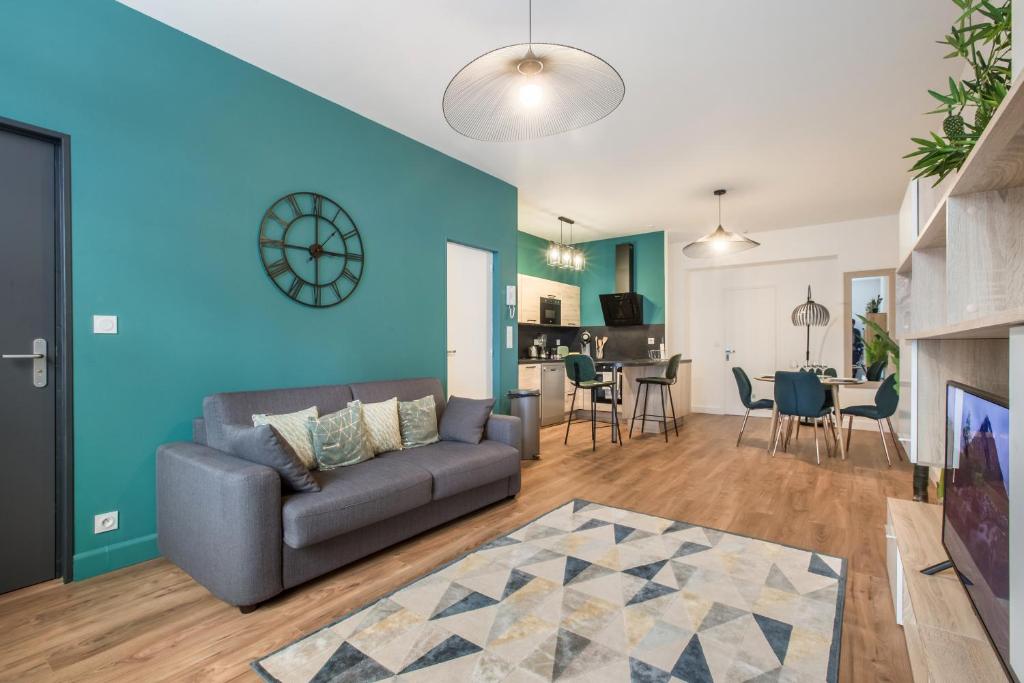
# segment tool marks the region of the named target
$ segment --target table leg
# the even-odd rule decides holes
[[[775,439],[776,431],[779,427],[779,414],[777,404],[773,402],[770,430],[770,436],[768,442],[767,450],[770,452]]]
[[[833,399],[834,409],[837,419],[841,419],[841,407],[839,395],[840,394],[839,385],[835,384],[831,388]],[[846,453],[845,442],[841,437],[838,442],[841,457],[844,461],[847,457]]]

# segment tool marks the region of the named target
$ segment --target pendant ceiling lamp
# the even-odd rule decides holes
[[[529,42],[499,48],[480,56],[461,69],[448,84],[442,102],[445,119],[454,130],[467,137],[483,141],[522,141],[554,135],[589,125],[605,117],[615,110],[624,98],[625,85],[617,71],[605,61],[590,53],[570,46],[550,43],[534,43],[532,39],[532,0],[529,1]]]
[[[683,249],[684,254],[692,258],[706,258],[737,253],[749,249],[760,246],[760,243],[740,234],[722,228],[722,212],[721,208],[722,198],[726,193],[725,189],[714,190],[714,194],[718,199],[719,224],[715,231],[687,245]]]
[[[586,258],[584,252],[572,243],[572,233],[574,220],[570,218],[559,216],[560,228],[560,238],[558,242],[550,241],[547,253],[547,262],[550,267],[580,271],[584,270],[586,266]],[[564,226],[567,222],[570,227],[570,239],[568,245],[564,241]]]
[[[830,314],[827,308],[823,305],[813,301],[811,294],[811,288],[809,284],[807,292],[807,300],[795,308],[790,316],[793,326],[806,326],[806,347],[805,360],[809,364],[810,330],[812,326],[826,327],[830,320]]]

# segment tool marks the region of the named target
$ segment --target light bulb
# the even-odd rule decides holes
[[[543,99],[543,90],[540,85],[527,79],[519,88],[518,93],[520,104],[528,108],[534,108],[538,106]]]
[[[561,258],[559,247],[553,244],[549,247],[548,254],[548,263],[553,266],[560,264]]]
[[[728,240],[720,237],[715,237],[711,242],[712,247],[715,252],[721,253],[726,251],[728,247]]]

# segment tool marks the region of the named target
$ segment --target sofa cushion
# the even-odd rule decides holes
[[[372,458],[374,453],[363,419],[363,405],[357,401],[349,404],[347,408],[316,419],[308,420],[308,427],[313,443],[318,469],[329,470],[338,467],[354,465]]]
[[[392,397],[388,400],[376,403],[367,403],[353,400],[349,405],[360,403],[362,407],[362,420],[370,441],[374,454],[392,451],[401,450],[403,446],[401,437],[397,398]]]
[[[207,396],[203,402],[203,413],[207,445],[218,450],[226,450],[220,426],[224,424],[252,425],[252,414],[278,414],[294,412],[316,405],[320,414],[328,414],[343,409],[353,397],[348,385],[329,385],[315,387],[222,393]]]
[[[302,492],[320,492],[320,486],[310,473],[308,469],[285,439],[270,425],[253,426],[223,425],[224,434],[229,446],[228,452],[245,460],[270,467],[280,475],[284,490]]]
[[[315,420],[319,417],[316,405],[309,408],[292,413],[271,415],[263,414],[255,414],[251,416],[253,426],[270,425],[288,443],[305,466],[311,470],[316,468],[317,464],[307,420]]]
[[[447,408],[439,424],[439,435],[441,440],[465,442],[471,444],[478,444],[482,439],[488,418],[493,408],[494,399],[472,399],[453,396],[448,401]]]
[[[433,395],[428,395],[414,401],[400,401],[398,405],[402,443],[404,448],[411,448],[436,443],[439,439],[437,424],[437,415]]]
[[[406,459],[398,458],[391,459],[375,458],[353,466],[313,473],[322,489],[316,493],[300,493],[285,498],[282,508],[283,541],[292,548],[303,548],[399,514],[431,501],[432,481],[430,473]]]
[[[445,441],[379,456],[377,460],[409,462],[429,472],[433,479],[433,500],[439,500],[502,479],[508,478],[520,471],[520,453],[514,448],[496,441],[485,440],[477,444]]]
[[[352,398],[367,403],[380,402],[395,397],[400,401],[412,401],[429,394],[434,396],[436,412],[439,420],[443,412],[445,405],[445,395],[440,381],[435,378],[417,378],[411,379],[360,383],[349,385],[352,392]]]

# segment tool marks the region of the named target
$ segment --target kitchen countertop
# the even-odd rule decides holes
[[[618,359],[612,358],[600,359],[602,360],[594,359],[595,365],[608,365],[615,364],[624,367],[635,367],[665,365],[669,361],[665,359],[635,358]],[[529,365],[543,363],[563,363],[562,359],[526,359],[520,358],[519,365]],[[690,363],[692,359],[681,359],[680,363]]]

